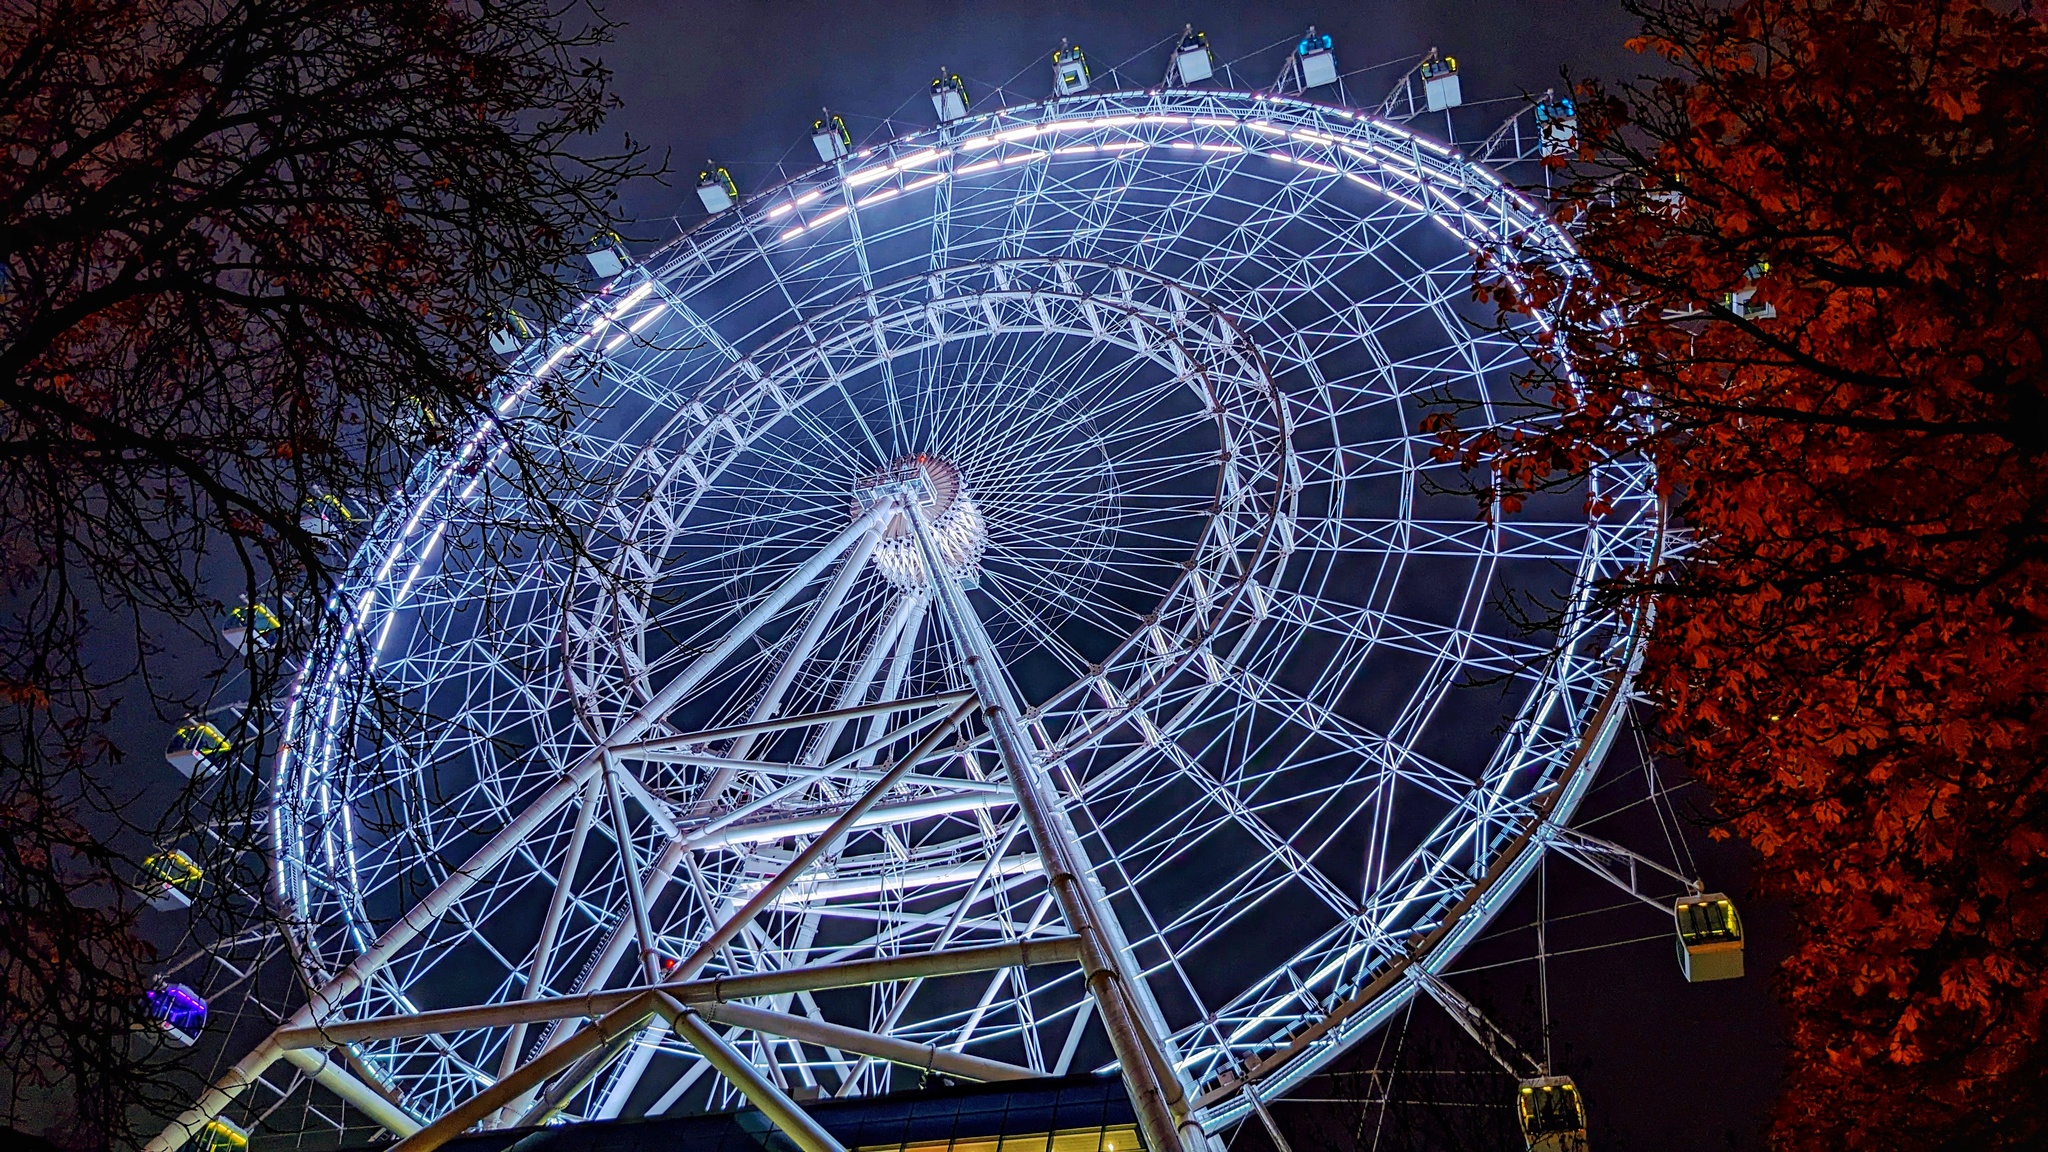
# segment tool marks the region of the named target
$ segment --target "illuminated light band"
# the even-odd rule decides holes
[[[928,135],[906,137],[862,152],[862,158],[883,157],[882,161],[841,174],[829,166],[797,178],[778,202],[759,211],[769,221],[798,216],[776,234],[776,242],[788,242],[837,222],[851,211],[879,204],[950,179],[967,178],[1037,160],[1127,154],[1163,147],[1209,164],[1230,156],[1255,157],[1346,180],[1433,221],[1476,253],[1516,235],[1513,219],[1540,211],[1527,198],[1457,152],[1401,126],[1347,110],[1279,97],[1224,92],[1199,94],[1212,104],[1236,97],[1255,100],[1260,113],[1228,116],[1161,112],[1092,116],[1071,114],[1068,105],[1034,105],[987,115],[984,120],[1043,114],[1050,118],[966,137],[951,145],[931,145]],[[1060,135],[1127,130],[1120,138],[1065,144],[1055,142]],[[848,201],[851,192],[893,178],[913,178]],[[1306,113],[1325,121],[1319,125],[1285,123],[1289,115]],[[801,210],[822,200],[838,202],[805,220]],[[813,177],[823,182],[793,196],[789,192]],[[1576,262],[1567,242],[1556,255],[1561,261]],[[968,161],[950,170],[942,165],[958,158]],[[893,148],[913,149],[901,156],[889,157]],[[1292,151],[1271,147],[1285,141]],[[936,163],[939,171],[918,171]]]
[[[428,515],[450,498],[455,479],[472,474],[455,500],[472,500],[493,463],[502,456],[504,443],[495,437],[499,419],[506,417],[566,358],[596,341],[657,289],[657,282],[643,273],[643,282],[612,304],[603,295],[587,299],[571,311],[560,326],[579,335],[556,344],[534,369],[507,373],[503,395],[493,407],[495,419],[482,420],[456,448],[427,456],[415,469],[406,487],[419,493],[396,531],[386,538],[383,531],[403,502],[378,516],[349,567],[358,590],[352,598],[338,592],[325,606],[329,614],[344,621],[326,661],[307,660],[293,677],[285,698],[285,718],[272,774],[274,859],[284,859],[283,845],[297,818],[287,801],[286,786],[292,779],[293,761],[302,751],[318,763],[332,757],[339,733],[344,682],[355,670],[356,646],[369,632],[383,589]],[[412,552],[413,562],[396,594],[383,599],[384,619],[366,659],[374,662],[447,531],[447,519],[440,520]],[[349,805],[335,802],[329,787],[323,783],[321,794],[341,823],[325,837],[331,859],[337,854],[333,839],[353,840],[353,812]],[[605,346],[606,353],[615,349],[669,310],[666,300],[656,300]],[[280,899],[304,900],[304,877],[280,866],[272,879]],[[324,714],[308,718],[300,705],[316,673],[328,706]],[[348,931],[360,949],[377,935],[372,926],[357,922],[350,907]]]

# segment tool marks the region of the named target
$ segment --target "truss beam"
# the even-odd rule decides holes
[[[875,1058],[904,1066],[939,1071],[977,1081],[993,1082],[1036,1078],[1041,1074],[1029,1068],[923,1044],[915,1044],[872,1032],[779,1012],[724,1002],[702,1004],[696,1009],[705,1020]]]
[[[628,989],[483,1006],[438,1010],[409,1015],[278,1030],[272,1041],[283,1049],[312,1048],[564,1019],[592,1018],[608,1014],[647,991],[658,990],[685,1004],[693,1005],[1005,969],[1073,962],[1080,958],[1078,937],[1062,936],[894,957],[663,984],[655,989]]]

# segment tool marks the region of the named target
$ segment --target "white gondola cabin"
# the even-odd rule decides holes
[[[1062,96],[1076,95],[1085,92],[1090,87],[1091,74],[1082,49],[1063,40],[1061,46],[1051,55],[1056,94]]]
[[[1423,82],[1426,107],[1431,112],[1446,111],[1462,104],[1462,94],[1456,58],[1440,56],[1433,48],[1420,69]]]
[[[822,117],[814,121],[811,136],[812,141],[821,161],[829,163],[846,157],[851,151],[851,137],[850,132],[842,117],[828,110]]]
[[[714,162],[708,162],[708,168],[700,172],[696,187],[697,194],[706,211],[715,215],[730,209],[738,202],[739,194],[736,183],[727,169]]]
[[[234,745],[219,728],[206,720],[189,720],[175,730],[173,740],[166,751],[166,760],[188,778],[201,778],[219,771],[230,762]]]
[[[1758,283],[1770,270],[1770,266],[1766,261],[1752,266],[1746,270],[1744,286],[1723,296],[1722,303],[1725,308],[1745,320],[1762,320],[1775,318],[1777,314],[1775,308],[1769,301],[1758,298]]]
[[[1545,159],[1573,157],[1576,153],[1578,145],[1575,103],[1570,97],[1554,98],[1547,96],[1536,104],[1535,115],[1538,129],[1540,154]]]
[[[151,908],[161,911],[176,911],[190,907],[193,897],[204,877],[201,867],[182,851],[171,849],[145,858],[136,887]]]
[[[300,519],[301,529],[323,540],[333,540],[357,524],[358,516],[354,509],[334,493],[320,492],[310,497],[301,504]]]
[[[966,117],[971,102],[964,82],[959,75],[942,69],[940,75],[930,83],[930,94],[937,118],[942,125]]]
[[[497,326],[491,331],[490,344],[493,351],[500,355],[509,357],[518,354],[534,337],[534,332],[526,320],[516,311],[508,308],[500,310],[496,315]]]
[[[1519,1082],[1517,1097],[1518,1120],[1529,1152],[1585,1152],[1588,1147],[1585,1114],[1582,1100],[1572,1078],[1564,1076],[1544,1076]]]
[[[593,237],[586,253],[586,259],[597,276],[603,279],[608,279],[619,275],[631,262],[622,238],[613,230],[605,229]]]
[[[1301,87],[1307,89],[1334,84],[1338,78],[1332,37],[1326,33],[1318,33],[1312,25],[1296,47],[1296,64]]]
[[[1175,81],[1182,85],[1192,84],[1210,79],[1214,73],[1214,55],[1208,44],[1205,33],[1196,31],[1188,24],[1174,53],[1173,68]]]
[[[1739,914],[1728,897],[1720,893],[1708,893],[1678,898],[1674,907],[1677,935],[1677,956],[1686,979],[1693,983],[1742,977],[1744,972],[1742,923]]]
[[[278,616],[264,604],[259,602],[235,607],[228,611],[221,630],[223,638],[232,649],[245,652],[253,649],[267,649],[273,644],[282,625]]]

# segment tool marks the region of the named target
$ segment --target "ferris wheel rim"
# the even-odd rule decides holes
[[[995,123],[1005,116],[1015,117],[1043,109],[1049,113],[1059,108],[1098,106],[1121,99],[1152,101],[1187,94],[1164,93],[1149,91],[1141,93],[1120,93],[1044,102],[991,113],[931,132],[916,134],[886,144],[863,155],[881,155],[885,152],[892,157],[916,153],[926,140],[958,141],[966,138],[964,124]],[[675,242],[656,253],[654,259],[658,259],[692,243],[692,238],[703,234],[703,238],[716,241],[718,230],[729,230],[749,212],[764,213],[777,206],[772,202],[779,196],[789,197],[789,190],[799,187],[808,187],[807,181],[814,183],[830,166],[821,166],[775,186],[743,201],[738,210],[712,218],[687,231]],[[1339,115],[1355,122],[1368,124],[1412,137],[1410,133],[1371,118],[1358,116],[1345,111],[1290,98],[1278,98],[1252,93],[1226,93],[1205,90],[1197,95],[1205,102],[1226,102],[1233,98],[1256,101],[1261,105],[1311,109]],[[1240,1095],[1233,1097],[1219,1097],[1204,1106],[1204,1117],[1220,1125],[1240,1116],[1251,1106]],[[1340,1051],[1345,1041],[1338,1040],[1312,1054],[1305,1060],[1296,1060],[1285,1068],[1290,1081],[1308,1073]],[[306,864],[303,859],[292,860],[288,847],[297,844],[280,823],[277,840],[280,866],[292,861],[302,867]],[[1611,721],[1597,732],[1588,730],[1582,734],[1589,748],[1611,737]],[[427,504],[437,497],[429,495],[414,510],[408,531],[418,526],[427,510]],[[1577,798],[1560,791],[1558,804],[1568,810]],[[1634,668],[1630,665],[1617,671],[1617,685],[1624,684]],[[1346,1036],[1367,1030],[1372,1024],[1363,1022],[1343,1032]],[[1569,239],[1560,232],[1556,235],[1564,251],[1569,251]],[[1470,922],[1474,932],[1483,924],[1484,916]],[[280,771],[277,784],[281,790],[285,783],[285,774]],[[447,467],[450,475],[459,465],[451,462]],[[1504,199],[1513,194],[1504,188],[1501,193]],[[682,261],[672,258],[669,262],[671,268]],[[283,821],[283,805],[279,805],[279,820]],[[295,716],[299,701],[295,697],[293,705]],[[526,362],[530,365],[538,358],[537,354]],[[366,545],[365,560],[372,559]],[[844,181],[845,175],[836,175],[837,180]],[[544,374],[546,369],[542,368],[534,377]],[[649,273],[657,278],[664,273]],[[1513,889],[1514,883],[1508,882],[1507,887]],[[1054,122],[1049,118],[1044,123]]]

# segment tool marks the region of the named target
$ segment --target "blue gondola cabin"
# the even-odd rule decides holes
[[[1296,48],[1296,61],[1301,85],[1305,89],[1334,84],[1338,78],[1332,38],[1328,33],[1317,33],[1312,25]]]

